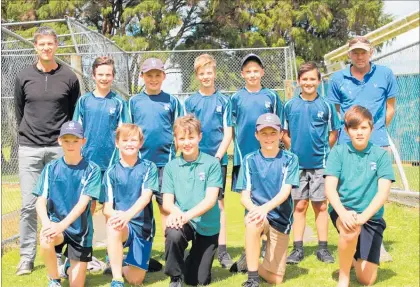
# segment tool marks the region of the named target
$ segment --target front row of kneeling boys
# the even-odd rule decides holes
[[[59,142],[64,152],[64,157],[48,164],[43,171],[34,193],[38,196],[37,210],[42,222],[40,238],[41,252],[50,281],[48,286],[61,286],[55,253],[67,245],[65,256],[70,259],[65,271],[69,278],[70,286],[84,286],[87,266],[92,256],[92,215],[89,207],[92,199],[97,200],[104,197],[104,213],[107,219],[108,251],[113,277],[111,286],[124,286],[124,278],[132,285],[142,284],[148,268],[155,228],[151,196],[159,190],[158,173],[155,164],[138,156],[143,140],[142,130],[134,124],[123,124],[116,131],[116,145],[120,152],[120,161],[110,166],[103,179],[101,196],[101,171],[97,165],[81,158],[81,149],[85,141],[81,125],[77,122],[66,122],[61,129]],[[353,263],[358,281],[366,285],[372,285],[376,279],[380,250],[385,223],[382,217],[384,204],[394,177],[391,162],[385,150],[370,143],[369,138],[373,127],[372,116],[368,110],[360,106],[354,106],[345,115],[345,128],[351,140],[348,144],[335,146],[330,153],[325,172],[326,194],[330,202],[330,216],[339,233],[338,251],[340,269],[338,286],[348,286],[350,269]],[[175,144],[181,155],[168,163],[164,170],[162,187],[163,207],[169,214],[166,222],[165,241],[165,272],[171,279],[170,286],[182,286],[182,282],[193,286],[210,284],[212,264],[217,249],[220,224],[220,212],[217,203],[219,190],[222,186],[222,173],[218,159],[199,151],[199,143],[202,137],[200,122],[190,114],[176,120],[174,126]],[[286,268],[287,250],[293,218],[292,188],[299,186],[299,165],[297,156],[290,152],[279,148],[283,135],[280,119],[275,114],[263,114],[257,119],[255,135],[260,144],[260,149],[247,155],[243,160],[236,189],[241,190],[241,201],[246,210],[245,222],[246,228],[245,244],[248,279],[243,285],[249,287],[259,286],[259,276],[271,284],[282,283]],[[266,254],[261,265],[259,261],[261,237],[264,233],[267,238]],[[183,257],[190,240],[193,246],[188,255]],[[128,246],[128,254],[123,258],[123,250]]]

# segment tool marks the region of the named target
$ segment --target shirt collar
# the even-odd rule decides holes
[[[351,73],[351,68],[352,64],[350,64],[344,69],[343,73],[345,77],[354,78],[352,74]],[[376,66],[375,63],[371,62],[369,62],[370,64],[370,70],[365,76],[366,78],[366,75],[370,75],[376,70]]]
[[[200,150],[198,157],[195,161],[189,162],[185,160],[184,159],[182,155],[182,153],[179,157],[179,166],[184,166],[188,164],[203,164],[204,162],[202,157],[202,153]]]
[[[372,143],[370,142],[369,141],[367,147],[363,150],[362,151],[356,150],[353,146],[351,142],[348,142],[347,145],[349,151],[353,153],[362,153],[369,154],[371,150],[372,146]]]
[[[269,157],[271,158],[268,158],[266,157],[262,154],[261,149],[262,148],[258,149],[258,151],[260,155],[263,159],[272,160],[275,158],[280,158],[282,157],[282,153],[283,151],[284,150],[280,149],[277,155],[273,158]]]

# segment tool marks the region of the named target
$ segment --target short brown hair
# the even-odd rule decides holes
[[[56,33],[55,30],[48,26],[41,26],[35,31],[34,36],[34,43],[37,43],[38,38],[42,36],[53,36],[55,40],[56,43],[58,43],[58,38]]]
[[[132,136],[136,134],[138,134],[140,142],[143,142],[144,136],[141,128],[138,126],[134,124],[127,123],[123,123],[117,128],[116,133],[116,141],[118,142],[121,136]]]
[[[305,73],[314,70],[318,71],[317,72],[318,79],[321,80],[321,74],[319,69],[316,63],[312,61],[310,61],[305,63],[304,63],[300,65],[298,72],[298,80],[300,80],[301,76]]]
[[[195,59],[194,64],[194,70],[197,75],[198,70],[203,67],[212,67],[215,71],[216,67],[216,62],[215,58],[211,55],[207,54],[202,54]]]
[[[362,106],[358,105],[354,105],[348,110],[347,111],[344,116],[344,122],[346,129],[358,127],[361,123],[362,121],[367,120],[368,120],[369,125],[373,130],[373,119],[372,115],[368,109]]]
[[[182,131],[185,133],[187,131],[190,133],[196,132],[198,134],[202,133],[201,132],[201,124],[199,120],[192,114],[188,114],[188,115],[181,117],[177,118],[175,121],[173,128],[174,133],[175,137],[177,136],[177,132]]]
[[[112,70],[114,76],[116,72],[115,67],[115,63],[113,59],[109,57],[105,56],[100,56],[95,59],[92,65],[92,74],[95,75],[96,70],[99,66],[104,65],[108,65],[112,66],[113,69]]]

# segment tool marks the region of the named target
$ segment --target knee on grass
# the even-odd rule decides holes
[[[146,271],[135,267],[129,266],[127,266],[123,268],[123,271],[125,279],[127,280],[129,284],[137,286],[142,284],[144,280]]]
[[[275,285],[280,284],[282,283],[284,278],[284,274],[282,275],[273,273],[267,270],[261,265],[260,266],[258,270],[259,276],[261,276],[267,283]]]
[[[359,283],[366,286],[370,286],[374,284],[377,278],[377,273],[378,265],[375,264],[364,260],[359,259],[356,263],[355,265],[356,277]]]

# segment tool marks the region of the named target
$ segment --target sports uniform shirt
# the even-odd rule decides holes
[[[340,104],[340,109],[342,120],[346,111],[353,105],[360,105],[368,109],[372,113],[374,124],[374,128],[370,140],[374,144],[381,146],[389,146],[386,128],[386,101],[396,96],[398,92],[398,85],[394,75],[391,70],[387,67],[370,63],[371,67],[370,71],[364,76],[363,80],[359,80],[351,75],[350,64],[343,70],[334,73],[331,79],[328,91],[327,99],[334,104]],[[339,138],[339,144],[351,141],[343,128],[341,128]]]
[[[122,166],[121,162],[111,165],[105,174],[103,181],[105,202],[113,203],[113,210],[126,211],[132,207],[142,194],[143,190],[148,189],[155,191],[159,190],[158,181],[158,174],[156,166],[153,162],[139,158],[133,167],[125,166],[127,167]],[[152,240],[155,232],[155,224],[153,216],[153,208],[152,201],[150,201],[145,208],[135,215],[130,221],[131,226],[138,235],[147,240]]]
[[[140,151],[142,158],[152,161],[159,167],[163,167],[173,158],[175,154],[173,134],[172,130],[174,122],[176,118],[183,115],[183,109],[178,98],[162,91],[157,95],[147,95],[144,91],[139,94],[129,99],[129,111],[131,122],[141,127],[144,134],[144,143]]]
[[[39,71],[35,64],[21,71],[17,76],[15,81],[14,94],[15,112],[17,121],[19,145],[28,146],[58,146],[57,140],[59,136],[61,126],[72,118],[76,102],[80,94],[80,87],[79,82],[75,74],[68,68],[62,65],[58,64],[57,69],[47,72]]]
[[[333,176],[338,178],[338,183],[337,190],[341,201],[344,207],[355,211],[360,214],[367,208],[378,191],[378,179],[383,178],[388,179],[394,182],[395,178],[390,158],[386,150],[369,142],[368,146],[364,150],[360,151],[356,150],[350,142],[346,144],[334,146],[327,161],[325,175]],[[384,208],[383,205],[380,210],[371,219],[378,219],[383,218]],[[329,204],[329,213],[334,209]]]
[[[190,210],[198,204],[205,198],[208,187],[213,187],[222,188],[222,180],[221,165],[217,159],[200,151],[198,158],[192,162],[188,162],[183,159],[182,155],[169,162],[165,167],[163,176],[162,193],[174,194],[175,198],[175,205],[183,212]],[[218,234],[220,230],[220,211],[217,201],[212,208],[200,216],[189,220],[198,234],[205,236],[212,236]]]
[[[118,95],[112,91],[104,97],[97,97],[91,91],[79,98],[73,117],[73,121],[78,121],[83,127],[85,136],[87,141],[82,150],[83,157],[97,163],[103,172],[108,168],[112,154],[115,148],[115,140],[116,130],[123,122],[129,122],[128,112],[126,102]]]
[[[273,113],[279,116],[282,123],[283,113],[283,106],[279,97],[274,91],[264,88],[257,92],[250,92],[245,88],[243,88],[230,97],[231,117],[232,117],[231,122],[234,128],[234,166],[240,165],[245,155],[256,150],[260,147],[259,143],[255,137],[255,128],[256,122],[259,116],[265,113]]]
[[[53,222],[60,222],[68,215],[78,202],[81,195],[86,195],[95,200],[99,199],[101,191],[101,172],[99,166],[93,162],[83,159],[76,165],[68,165],[62,157],[47,164],[44,168],[38,180],[33,193],[36,196],[44,196],[47,200],[47,211],[49,219]],[[89,203],[85,211],[63,232],[67,235],[76,243],[83,247],[92,247],[93,228],[92,217]]]
[[[276,157],[272,158],[266,158],[259,149],[245,156],[243,163],[241,166],[238,179],[236,186],[235,191],[240,192],[244,190],[250,191],[251,200],[255,205],[260,206],[270,201],[280,192],[283,185],[288,183],[294,188],[299,187],[299,165],[297,156],[292,153],[285,150],[280,150]],[[287,199],[267,214],[267,218],[271,226],[281,233],[289,234],[293,221],[293,201],[291,195]]]
[[[283,129],[288,130],[291,138],[291,151],[298,156],[300,169],[316,169],[325,168],[327,156],[330,150],[329,143],[329,132],[339,129],[340,123],[334,106],[326,102],[325,99],[318,95],[314,100],[310,101],[305,100],[299,95],[285,103],[284,108],[284,118]]]
[[[228,98],[219,92],[217,90],[212,96],[205,96],[198,92],[186,99],[184,104],[185,114],[192,113],[201,122],[202,134],[203,134],[202,139],[199,144],[200,151],[201,151],[210,155],[215,156],[224,136],[224,129],[232,126],[229,105],[230,104]],[[227,154],[226,152],[221,160],[221,165],[228,165],[228,160]]]

